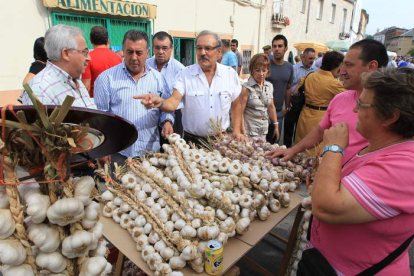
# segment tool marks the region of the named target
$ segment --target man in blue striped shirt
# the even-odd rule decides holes
[[[146,65],[146,60],[149,53],[148,44],[148,36],[144,32],[136,30],[130,30],[124,35],[123,44],[124,59],[122,63],[105,71],[99,76],[95,82],[95,101],[98,109],[110,112],[122,117],[128,120],[134,124],[138,131],[138,139],[132,146],[120,152],[113,160],[116,161],[121,161],[127,157],[134,157],[143,155],[147,151],[157,152],[160,148],[158,126],[169,120],[163,127],[169,127],[168,133],[172,133],[172,125],[170,122],[174,123],[174,114],[162,112],[157,108],[151,109],[147,109],[137,101],[134,101],[132,97],[138,94],[155,94],[164,98],[168,98],[171,95],[164,79],[160,73]]]

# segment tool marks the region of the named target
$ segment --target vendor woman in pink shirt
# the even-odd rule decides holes
[[[342,165],[344,150],[349,144],[349,126],[345,123],[337,123],[324,132],[325,147],[322,154],[322,159],[314,181],[312,196],[312,210],[314,217],[311,227],[311,244],[327,259],[338,275],[355,275],[377,264],[411,237],[414,233],[414,142],[412,138],[414,134],[414,70],[406,68],[374,72],[363,76],[363,89],[357,100],[354,110],[357,115],[357,130],[369,143]],[[402,252],[375,275],[410,275],[408,245]]]

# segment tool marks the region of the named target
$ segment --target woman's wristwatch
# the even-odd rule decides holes
[[[340,146],[336,144],[331,144],[333,145],[326,145],[323,149],[321,155],[322,157],[326,152],[331,151],[329,152],[340,153],[343,157],[344,153],[344,148],[343,148]]]

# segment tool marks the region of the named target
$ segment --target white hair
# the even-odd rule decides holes
[[[197,42],[199,38],[199,37],[208,35],[212,35],[216,41],[218,47],[222,47],[222,43],[220,38],[217,33],[207,30],[204,30],[202,31],[197,35],[196,40],[196,44]]]
[[[84,36],[80,28],[71,26],[59,24],[52,27],[48,29],[45,35],[45,43],[44,47],[47,54],[48,59],[52,61],[59,61],[61,58],[61,52],[63,48],[71,49],[75,49],[78,47],[76,39],[77,36]]]

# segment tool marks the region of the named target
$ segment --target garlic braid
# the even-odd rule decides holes
[[[6,185],[6,192],[9,199],[9,205],[10,211],[15,222],[15,231],[14,235],[21,243],[24,247],[27,255],[26,259],[26,263],[30,265],[35,275],[39,275],[33,254],[31,246],[29,242],[26,230],[24,226],[23,208],[20,202],[17,186],[15,185]],[[18,179],[15,172],[15,168],[10,157],[4,156],[4,178],[6,183],[17,183]]]

